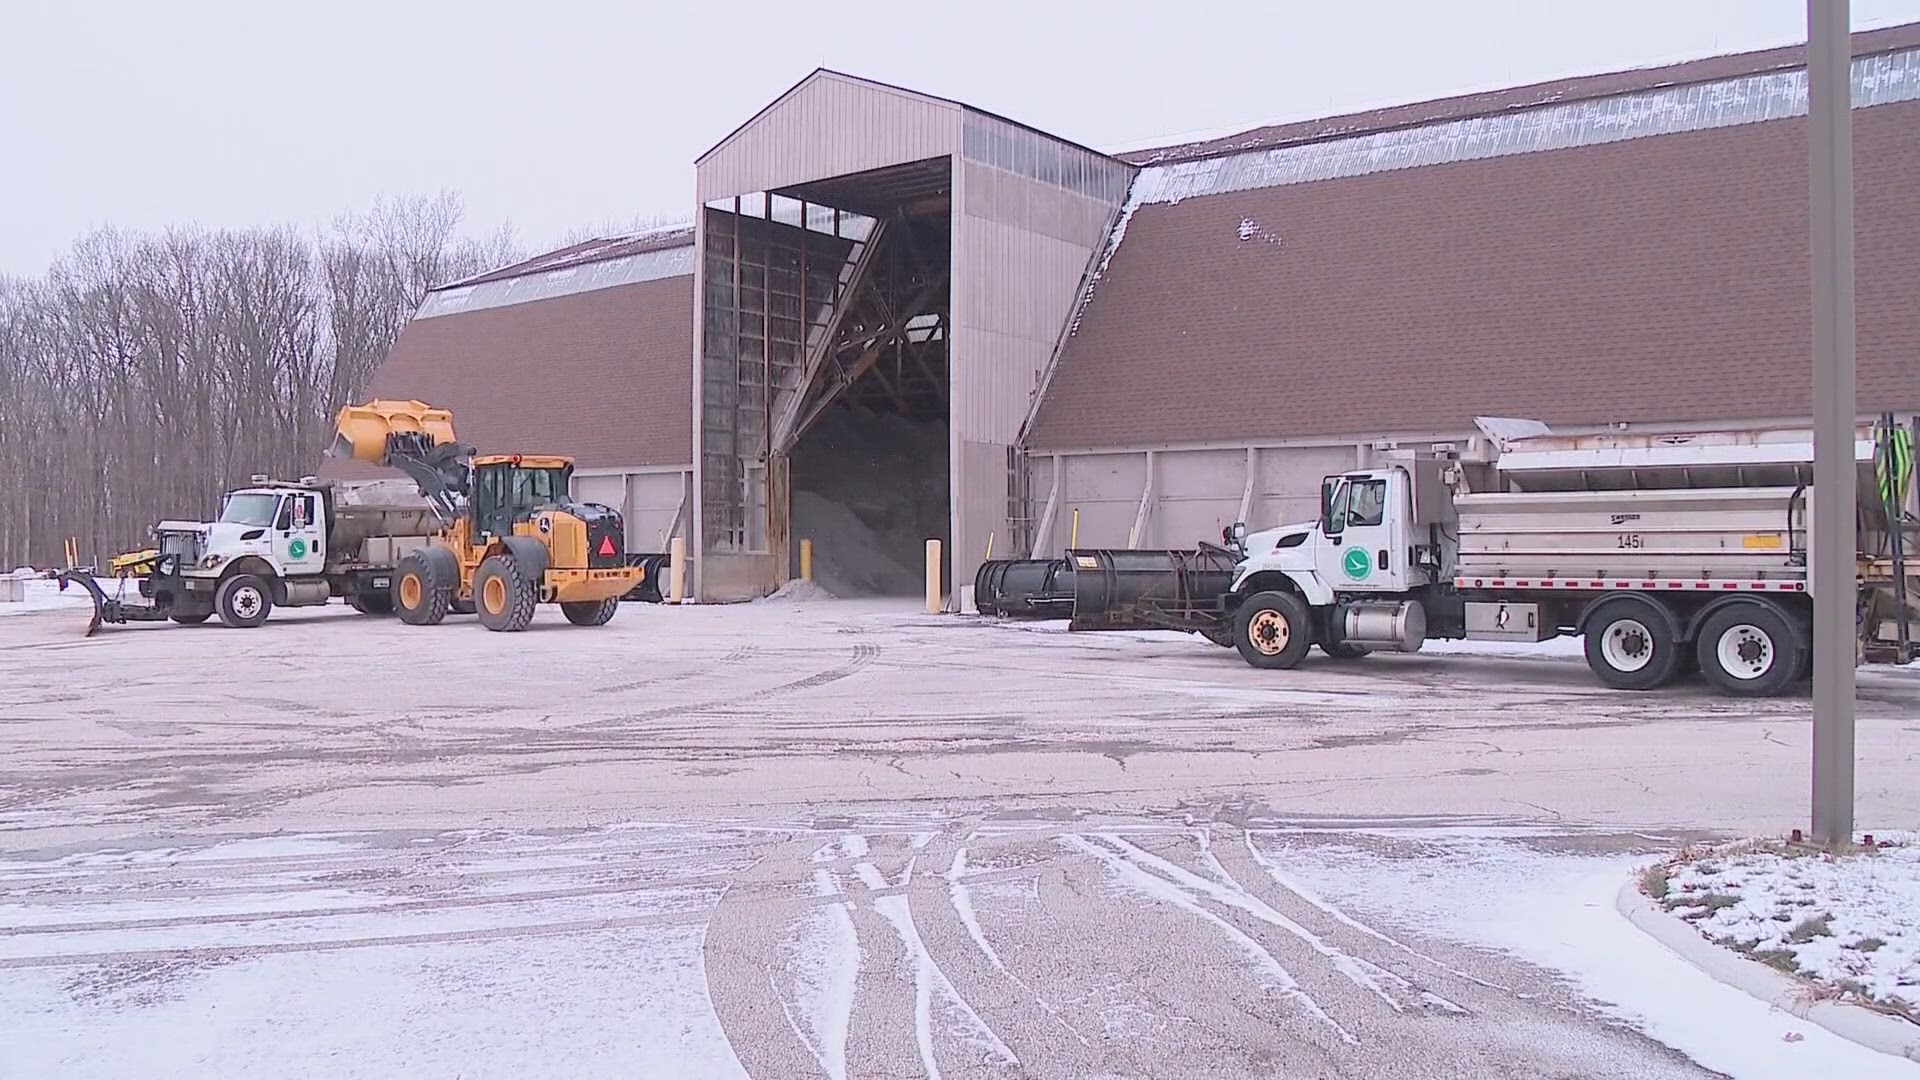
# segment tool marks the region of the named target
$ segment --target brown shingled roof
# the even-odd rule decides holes
[[[453,410],[458,437],[486,452],[521,451],[572,455],[580,467],[683,465],[691,461],[692,276],[683,275],[515,304],[410,321],[376,375],[369,396],[417,399]]]
[[[1206,196],[1138,208],[1060,359],[1027,441],[1036,450],[1321,435],[1470,430],[1475,414],[1523,415],[1562,423],[1806,416],[1811,402],[1806,120],[1797,118]],[[1864,410],[1920,406],[1920,102],[1855,111],[1859,401]]]
[[[1142,166],[1197,159],[1511,111],[1571,101],[1594,99],[1667,86],[1691,84],[1806,66],[1806,48],[1802,43],[1763,51],[1704,58],[1666,65],[1571,78],[1256,128],[1226,137],[1123,152],[1111,156]],[[1855,56],[1920,47],[1920,22],[1854,33],[1853,46]]]

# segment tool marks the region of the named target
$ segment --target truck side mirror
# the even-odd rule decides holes
[[[1341,530],[1335,528],[1332,518],[1335,486],[1335,478],[1325,478],[1322,484],[1320,495],[1319,525],[1323,534],[1331,536]]]
[[[1236,521],[1225,528],[1223,536],[1228,546],[1244,552],[1247,530],[1244,522]]]

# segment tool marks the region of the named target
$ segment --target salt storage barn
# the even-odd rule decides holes
[[[464,438],[484,446],[575,454],[579,496],[625,509],[632,551],[686,539],[699,598],[730,601],[767,593],[796,572],[798,539],[814,537],[821,583],[843,593],[917,593],[925,538],[946,540],[948,581],[967,582],[985,554],[1056,554],[1076,535],[1081,546],[1190,546],[1242,518],[1256,527],[1312,516],[1321,478],[1393,447],[1470,442],[1476,414],[1538,417],[1563,430],[1668,430],[1802,422],[1810,411],[1805,51],[1788,48],[1573,79],[1251,130],[1224,139],[1109,154],[951,100],[823,69],[807,76],[697,159],[692,227],[593,241],[435,290],[395,346],[372,390],[453,407]],[[1854,72],[1860,407],[1867,411],[1920,408],[1920,24],[1856,34]]]

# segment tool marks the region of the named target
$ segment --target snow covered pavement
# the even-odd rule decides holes
[[[608,627],[584,631],[544,610],[526,634],[488,634],[463,617],[429,630],[332,610],[283,611],[258,631],[148,624],[81,639],[63,612],[0,621],[0,1013],[0,1078],[272,1076],[1091,1077],[1695,1078],[1920,1077],[1920,1067],[1865,1050],[1706,977],[1621,918],[1612,901],[1634,868],[1706,835],[1762,833],[1799,824],[1808,726],[1805,700],[1730,702],[1688,685],[1658,695],[1606,693],[1575,660],[1385,656],[1273,674],[1184,635],[1066,635],[917,613],[912,605],[822,600],[715,608],[627,605]],[[1920,684],[1862,675],[1861,820],[1919,822]]]
[[[1836,857],[1781,842],[1744,843],[1692,852],[1647,874],[1642,885],[1670,912],[1693,923],[1707,938],[1807,980],[1820,989],[1881,1008],[1920,1023],[1920,847],[1913,833],[1876,837],[1881,846]]]

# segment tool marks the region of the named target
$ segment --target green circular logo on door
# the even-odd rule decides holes
[[[305,557],[308,548],[308,544],[304,539],[296,538],[289,543],[288,550],[289,557],[293,559],[300,559]]]
[[[1367,551],[1356,547],[1348,550],[1344,556],[1342,562],[1343,569],[1347,576],[1355,580],[1365,579],[1369,575],[1372,565],[1372,560]]]

